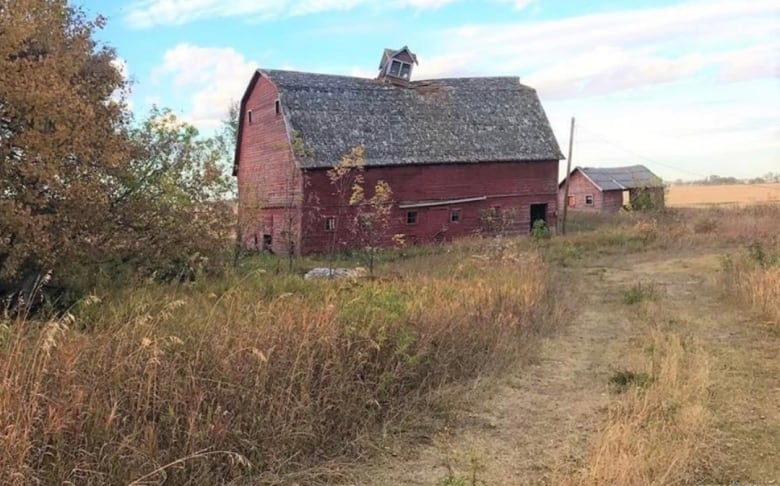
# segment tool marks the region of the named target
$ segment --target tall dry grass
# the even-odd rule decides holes
[[[780,240],[774,238],[754,241],[738,254],[724,257],[722,268],[722,281],[724,290],[728,296],[735,296],[766,316],[775,327],[780,329]]]
[[[585,466],[576,477],[562,480],[563,484],[597,485],[605,484],[630,486],[692,484],[695,480],[699,452],[703,447],[709,416],[706,404],[709,371],[705,353],[695,339],[670,331],[659,326],[648,331],[642,340],[646,352],[641,363],[636,365],[638,372],[623,375],[634,379],[624,379],[625,390],[610,405],[606,423],[593,440]]]
[[[241,478],[271,483],[288,474],[303,474],[330,458],[360,453],[362,436],[429,405],[430,392],[503,366],[512,361],[532,336],[548,301],[550,282],[545,264],[533,253],[477,258],[458,252],[433,264],[421,257],[416,271],[387,280],[309,282],[297,277],[257,273],[239,280],[215,282],[192,287],[146,286],[84,301],[67,318],[42,324],[25,320],[5,321],[0,330],[0,479],[9,484],[124,484],[141,478],[145,484],[217,484]],[[418,270],[433,265],[429,274]]]

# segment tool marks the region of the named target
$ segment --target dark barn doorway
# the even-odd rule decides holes
[[[530,224],[529,231],[532,231],[534,223],[538,220],[541,220],[547,223],[546,217],[548,204],[530,204]]]

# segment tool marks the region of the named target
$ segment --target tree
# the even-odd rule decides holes
[[[352,231],[355,235],[355,239],[366,255],[370,275],[373,276],[375,256],[377,252],[388,240],[387,233],[390,226],[393,200],[391,187],[384,180],[378,180],[373,189],[373,194],[370,198],[366,198],[365,192],[362,184],[353,184],[350,205],[355,208],[355,214],[352,223]]]
[[[362,146],[356,146],[343,156],[339,162],[327,171],[327,175],[334,189],[335,203],[337,207],[337,215],[329,246],[329,253],[331,257],[330,268],[332,272],[332,258],[339,249],[340,244],[346,243],[346,239],[342,237],[347,235],[350,230],[349,224],[344,224],[348,221],[346,212],[355,191],[355,186],[362,186],[364,179],[363,175],[364,169],[364,150]]]
[[[177,120],[170,111],[154,109],[148,119],[136,125],[124,101],[128,87],[113,49],[98,45],[91,36],[105,24],[101,17],[89,21],[81,11],[62,0],[11,0],[0,5],[0,297],[20,291],[20,282],[53,269],[54,278],[69,273],[94,274],[83,270],[95,265],[122,264],[162,278],[181,277],[199,268],[219,268],[232,216],[228,198],[233,184],[225,167],[231,135],[202,139],[194,128]]]
[[[35,271],[69,257],[81,254],[93,244],[95,235],[104,225],[110,205],[111,182],[128,154],[124,128],[128,120],[124,99],[127,83],[120,72],[114,50],[99,45],[91,38],[94,32],[103,27],[103,19],[88,20],[82,12],[61,0],[11,0],[0,7],[0,281],[12,279],[22,271]]]
[[[177,119],[170,110],[161,110],[154,108],[146,121],[130,131],[131,156],[128,164],[115,181],[116,185],[110,199],[112,220],[109,225],[111,238],[104,247],[110,258],[133,262],[135,267],[162,278],[183,277],[200,268],[218,267],[223,264],[219,250],[224,249],[233,229],[233,208],[229,196],[233,190],[232,179],[225,167],[222,141],[218,138],[200,138],[196,128]]]

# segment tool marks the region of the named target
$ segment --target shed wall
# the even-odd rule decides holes
[[[569,205],[569,210],[573,211],[596,212],[617,212],[623,207],[623,195],[622,191],[612,191],[602,192],[579,171],[575,171],[570,177],[569,196],[574,198],[574,205]],[[565,185],[561,185],[559,192],[559,203],[562,207],[565,189]],[[586,196],[593,196],[593,205],[586,204]]]

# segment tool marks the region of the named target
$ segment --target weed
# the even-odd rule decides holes
[[[543,240],[549,239],[551,237],[551,233],[546,221],[542,220],[537,220],[533,222],[532,228],[531,235],[534,242],[538,243]]]
[[[655,285],[639,282],[634,285],[624,292],[623,298],[623,302],[628,305],[631,305],[639,303],[643,301],[648,301],[656,299],[657,293]]]
[[[707,234],[712,233],[716,230],[718,226],[716,220],[711,217],[706,217],[696,221],[694,224],[693,229],[696,234]]]
[[[647,373],[641,372],[636,372],[629,370],[621,370],[615,372],[609,379],[609,383],[617,393],[622,393],[626,391],[631,387],[635,386],[639,388],[642,388],[648,385],[652,380],[651,376]]]
[[[437,486],[477,486],[486,483],[478,478],[478,473],[484,469],[484,468],[476,457],[471,457],[470,460],[469,471],[467,475],[457,475],[449,461],[444,464],[447,470],[446,476],[437,482]]]
[[[773,239],[765,239],[752,242],[743,254],[723,256],[721,264],[722,272],[722,283],[725,297],[735,297],[746,302],[759,311],[771,320],[774,328],[780,329],[780,243]]]

